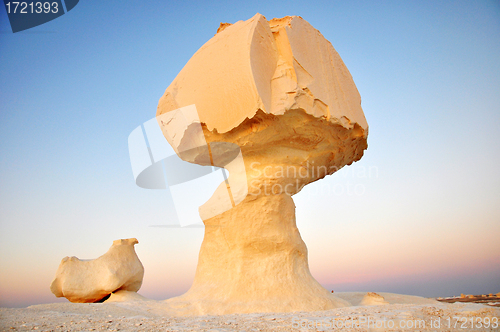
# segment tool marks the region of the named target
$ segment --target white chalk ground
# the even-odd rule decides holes
[[[0,331],[25,331],[29,330],[48,331],[223,331],[396,331],[500,331],[500,309],[481,304],[463,303],[448,304],[425,298],[387,293],[379,293],[387,304],[369,305],[360,305],[367,293],[351,292],[349,293],[335,293],[335,295],[349,301],[354,306],[325,311],[285,313],[270,313],[236,314],[215,316],[176,317],[166,314],[165,302],[148,300],[135,293],[113,295],[108,302],[87,304],[63,303],[36,305],[25,308],[0,308]],[[381,303],[377,295],[367,298],[377,298],[374,302]]]

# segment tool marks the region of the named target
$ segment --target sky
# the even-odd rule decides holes
[[[193,54],[215,34],[220,22],[235,23],[261,13],[267,18],[300,15],[328,39],[340,55],[356,82],[369,126],[368,148],[360,161],[310,185],[294,196],[299,231],[307,246],[311,273],[327,290],[391,292],[432,297],[466,294],[498,293],[500,289],[500,175],[498,171],[500,144],[500,61],[500,3],[496,1],[210,1],[81,1],[70,12],[48,23],[13,34],[4,7],[0,7],[0,307],[20,307],[34,304],[66,301],[51,294],[49,287],[62,257],[96,258],[106,252],[115,239],[136,237],[140,242],[134,247],[146,270],[140,294],[160,301],[186,292],[193,280],[204,228],[162,228],[150,226],[168,223],[168,191],[142,189],[134,183],[128,148],[128,136],[135,128],[154,117],[159,98]]]

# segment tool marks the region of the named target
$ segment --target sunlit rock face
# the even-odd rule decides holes
[[[96,259],[92,260],[81,260],[76,257],[67,257],[63,258],[56,273],[56,276],[51,285],[50,290],[58,297],[66,297],[69,301],[79,303],[88,303],[101,301],[114,292],[121,290],[133,292],[137,292],[141,288],[144,273],[144,269],[134,249],[134,245],[138,243],[137,239],[136,238],[126,239],[115,240],[108,252]]]
[[[361,158],[367,146],[368,126],[361,107],[361,99],[351,76],[340,57],[331,44],[305,20],[297,16],[268,20],[258,13],[253,18],[233,24],[221,24],[216,35],[197,51],[167,89],[159,101],[157,118],[164,135],[182,159],[193,163],[223,167],[229,171],[229,178],[199,210],[205,226],[205,236],[202,244],[194,284],[185,295],[167,300],[173,309],[186,314],[221,314],[243,312],[301,311],[324,310],[349,304],[325,290],[310,274],[307,259],[307,249],[299,234],[295,221],[295,206],[291,197],[309,183],[320,179]],[[195,104],[197,116],[185,115],[183,125],[179,125],[179,110]],[[220,208],[224,193],[231,198],[228,207]],[[243,157],[237,166],[233,161],[238,153]]]

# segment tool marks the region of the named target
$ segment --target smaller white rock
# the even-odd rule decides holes
[[[363,298],[361,302],[361,305],[381,305],[388,304],[388,303],[384,298],[384,297],[376,293],[372,292],[368,292]]]
[[[79,303],[85,303],[96,302],[116,291],[121,290],[136,292],[141,288],[144,273],[144,269],[134,249],[134,245],[138,243],[137,239],[136,238],[126,239],[115,240],[108,252],[96,259],[92,260],[81,260],[76,257],[67,257],[63,258],[56,273],[56,276],[50,287],[52,293],[59,297],[66,297],[69,301]]]

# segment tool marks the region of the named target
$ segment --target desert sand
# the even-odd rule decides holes
[[[136,294],[132,298],[125,294],[118,294],[121,299],[127,299],[127,302],[109,302],[115,295],[103,303],[63,303],[35,305],[20,309],[0,308],[0,330],[5,331],[93,331],[219,331],[312,331],[323,330],[346,331],[499,331],[500,308],[490,307],[482,304],[466,303],[458,303],[448,304],[425,298],[386,293],[379,293],[389,304],[377,305],[357,305],[367,293],[337,293],[338,297],[351,301],[355,306],[312,312],[264,313],[188,316],[171,316],[166,311],[167,302],[148,300]],[[475,325],[471,329],[471,319]],[[484,324],[489,320],[489,328]]]

